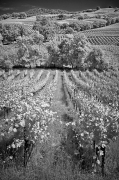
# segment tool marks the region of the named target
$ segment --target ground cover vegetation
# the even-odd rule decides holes
[[[53,180],[68,180],[118,180],[119,174],[119,50],[118,41],[119,37],[118,11],[114,12],[116,8],[109,7],[104,9],[98,7],[95,9],[89,9],[75,13],[59,10],[33,9],[26,12],[27,16],[35,15],[37,17],[29,19],[21,13],[25,17],[20,17],[19,13],[13,13],[11,18],[27,18],[20,24],[15,23],[10,23],[10,14],[9,19],[2,17],[6,22],[1,21],[0,30],[0,104],[0,180],[20,180],[24,179]]]

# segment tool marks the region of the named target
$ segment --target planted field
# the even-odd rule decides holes
[[[89,30],[87,30],[83,32],[86,36],[91,44],[94,45],[118,45],[119,43],[119,23],[116,23],[116,24],[100,28]]]
[[[59,110],[57,105],[60,101],[60,106],[65,107],[63,114],[73,112],[74,120],[78,120],[77,117],[82,116],[87,110],[90,114],[91,118],[95,119],[106,118],[112,118],[108,122],[110,127],[110,123],[116,123],[116,118],[117,120],[119,116],[118,109],[118,104],[119,94],[118,90],[119,86],[119,74],[114,72],[108,73],[109,72],[100,73],[95,70],[92,72],[87,71],[83,73],[79,71],[75,72],[75,71],[68,72],[64,71],[63,73],[57,70],[47,71],[49,70],[23,70],[21,71],[17,70],[2,74],[0,75],[2,76],[6,75],[6,79],[3,78],[0,84],[0,101],[1,113],[2,111],[2,107],[6,106],[10,108],[10,113],[5,117],[1,116],[1,126],[6,122],[12,121],[15,129],[14,123],[18,123],[18,127],[20,125],[20,121],[19,117],[24,117],[24,107],[25,105],[27,115],[30,119],[30,116],[36,118],[35,116],[37,116],[36,111],[39,115],[45,113],[46,107],[54,113],[54,114],[58,112],[59,119],[62,113]],[[1,132],[3,137],[7,137],[6,136],[11,125],[9,124],[6,131],[2,126]],[[116,124],[114,124],[115,130],[115,134],[117,129]],[[108,138],[106,134],[106,139],[104,138],[105,141]],[[16,131],[20,128],[16,128],[15,132]],[[36,114],[34,116],[33,112]],[[114,117],[114,122],[112,121]],[[58,86],[58,82],[60,83]],[[28,108],[30,111],[29,113]],[[95,120],[92,121],[95,122]]]

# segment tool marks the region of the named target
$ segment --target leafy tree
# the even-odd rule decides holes
[[[49,57],[47,62],[47,66],[56,67],[62,67],[62,65],[60,61],[59,60],[59,48],[55,41],[52,41],[46,45],[47,51],[48,49]]]
[[[73,22],[69,24],[69,28],[70,26],[73,30],[77,31],[81,31],[79,30],[81,29],[78,23],[77,22]]]
[[[116,18],[112,18],[111,20],[111,24],[115,24],[116,22]]]
[[[74,35],[74,39],[72,40],[67,39],[61,42],[60,46],[59,44],[60,54],[60,62],[65,65],[69,65],[73,67],[73,68],[78,67],[78,68],[82,66],[84,62],[84,61],[88,54],[90,50],[90,46],[88,42],[86,37],[82,34],[80,33],[78,33]]]
[[[66,16],[62,14],[61,13],[58,17],[59,20],[63,20],[66,19]]]
[[[109,26],[107,25],[111,25],[112,19],[110,18],[105,19],[107,20],[107,21],[106,25]]]
[[[85,18],[81,15],[78,15],[78,20],[83,20]]]
[[[0,17],[3,19],[7,19],[11,16],[8,14],[4,14]]]
[[[0,33],[0,45],[2,43],[3,39],[2,35]]]
[[[35,44],[39,44],[39,45],[43,43],[44,37],[42,34],[39,34],[39,31],[37,31],[31,34],[31,38],[33,39],[34,43]]]
[[[116,18],[116,23],[119,23],[119,17]]]
[[[5,24],[0,26],[0,31],[3,37],[3,43],[10,43],[17,40],[15,39],[19,36],[28,35],[29,34],[28,30],[24,28],[24,26],[16,24]]]
[[[20,19],[24,19],[27,18],[27,14],[24,12],[23,12],[19,13],[19,15]]]
[[[86,59],[85,63],[87,64],[84,64],[88,67],[86,68],[93,69],[101,70],[101,71],[108,68],[108,62],[104,57],[104,53],[102,49],[98,48],[93,48],[93,49],[89,54]]]
[[[66,34],[72,34],[74,31],[72,28],[68,26],[65,31]]]
[[[119,11],[119,8],[116,7],[114,11],[115,12]]]
[[[60,28],[63,29],[67,29],[68,25],[67,23],[63,23],[61,26],[60,24]]]
[[[36,17],[36,22],[37,26],[38,24],[42,26],[47,26],[45,25],[51,26],[51,23],[49,19],[41,16],[39,15],[37,16]]]
[[[100,6],[97,6],[96,9],[99,10],[100,10]]]
[[[16,12],[13,12],[12,14],[12,18],[19,18],[19,16],[20,14]]]
[[[3,25],[4,24],[0,23],[0,33],[2,33]]]

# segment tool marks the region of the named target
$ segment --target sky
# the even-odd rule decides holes
[[[57,9],[62,9],[70,11],[77,11],[89,9],[93,9],[99,6],[103,8],[104,7],[108,7],[110,5],[114,7],[119,7],[119,2],[116,1],[118,0],[0,0],[0,14],[4,14],[8,13],[17,12],[26,11],[30,9],[39,7],[40,8]]]

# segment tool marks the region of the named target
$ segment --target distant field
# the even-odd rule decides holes
[[[95,29],[87,30],[83,32],[87,37],[89,41],[92,45],[118,45],[119,43],[119,23],[118,23],[108,26],[100,28]]]
[[[31,23],[29,22],[34,22],[36,20],[36,16],[31,16],[33,17],[29,17],[25,19],[8,19],[0,21],[2,24],[11,23],[20,23],[20,24],[28,22]]]

